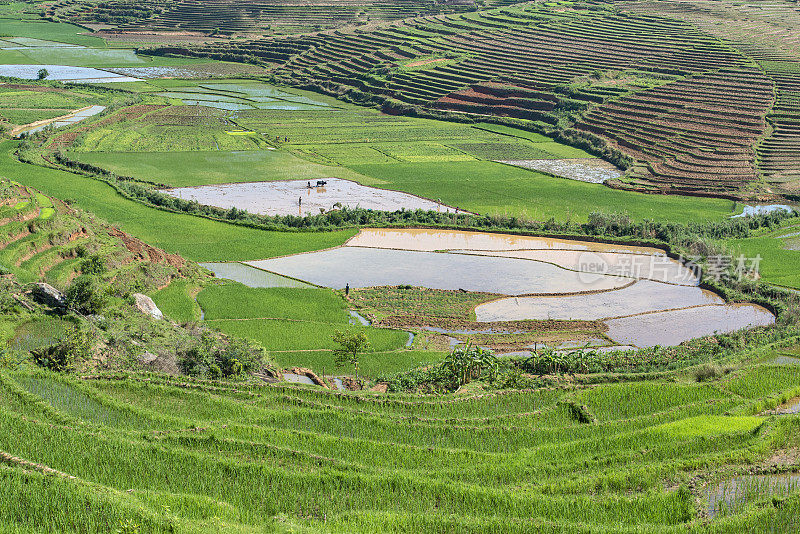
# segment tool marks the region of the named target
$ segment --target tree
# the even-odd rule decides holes
[[[442,367],[450,378],[453,387],[458,388],[470,382],[471,380],[480,378],[484,373],[489,380],[493,380],[497,374],[498,366],[496,357],[489,351],[471,344],[464,346],[455,348],[450,355],[448,355],[442,363]]]
[[[43,68],[38,71],[37,76],[38,80],[42,80],[48,77],[49,73],[47,69]]]
[[[336,365],[340,367],[349,364],[353,365],[355,370],[356,378],[358,378],[359,364],[360,354],[369,348],[370,344],[365,333],[362,331],[350,333],[342,331],[335,331],[333,338],[333,342],[340,346],[333,350]]]

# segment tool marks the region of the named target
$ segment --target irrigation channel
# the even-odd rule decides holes
[[[341,289],[347,284],[354,288],[408,285],[439,289],[494,293],[499,298],[476,306],[476,321],[485,322],[554,319],[601,320],[608,325],[607,337],[618,345],[627,347],[670,346],[701,336],[772,324],[775,318],[769,311],[755,304],[727,304],[718,294],[699,288],[699,281],[693,270],[670,258],[661,249],[572,240],[448,230],[412,229],[364,229],[343,246],[327,250],[243,263],[254,268],[239,275],[232,270],[225,276],[238,281],[260,276],[267,278],[278,275],[320,286]]]

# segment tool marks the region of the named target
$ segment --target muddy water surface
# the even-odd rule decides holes
[[[269,215],[315,215],[336,209],[337,205],[385,211],[410,210],[447,210],[450,209],[433,201],[404,193],[364,186],[352,181],[329,177],[325,186],[316,187],[317,181],[298,180],[240,183],[178,188],[162,191],[166,194],[179,198],[196,201],[202,204],[228,209],[234,207],[256,214]]]
[[[587,295],[556,296],[550,297],[520,297],[500,299],[477,306],[475,310],[477,320],[482,322],[533,319],[556,319],[561,320],[576,319],[593,320],[633,315],[648,312],[711,304],[722,304],[724,301],[714,293],[696,287],[673,285],[644,280],[640,280],[629,287],[617,290]]]
[[[604,290],[622,287],[634,281],[627,278],[608,276],[593,277],[588,281],[582,279],[581,274],[548,264],[517,259],[453,254],[353,247],[342,247],[330,250],[246,263],[252,266],[331,288],[342,289],[347,284],[355,288],[406,284],[436,289],[477,291],[511,295],[540,293],[553,294]]]
[[[728,305],[717,295],[699,288],[694,273],[680,263],[668,258],[662,250],[653,248],[504,234],[425,229],[364,229],[344,246],[329,250],[246,263],[256,267],[331,288],[409,285],[437,289],[487,292],[511,296],[482,304],[474,310],[480,322],[555,319],[605,320],[609,326],[609,338],[621,346],[676,345],[691,338],[774,323],[774,316],[764,308],[750,304]]]
[[[713,305],[681,310],[675,310],[609,320],[607,336],[617,343],[646,347],[658,345],[667,346],[674,346],[691,339],[717,333],[725,333],[755,326],[766,326],[774,323],[775,317],[763,307],[752,304],[735,304],[731,305]]]
[[[455,230],[429,229],[363,229],[346,244],[350,246],[389,248],[420,251],[455,250],[488,251],[535,250],[565,250],[607,252],[623,252],[635,254],[665,254],[662,250],[649,247],[642,247],[550,238],[494,233],[470,232]]]
[[[458,250],[452,252],[479,255],[487,255],[531,260],[552,263],[568,269],[586,273],[588,278],[593,275],[602,274],[621,276],[639,279],[648,279],[667,283],[693,286],[699,283],[696,273],[682,264],[663,255],[637,254],[622,252],[606,252],[559,250],[480,251]]]

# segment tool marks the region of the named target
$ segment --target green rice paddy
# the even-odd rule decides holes
[[[237,283],[209,286],[197,295],[197,301],[205,313],[205,321],[210,325],[228,334],[251,339],[257,341],[268,350],[283,351],[326,349],[330,350],[336,348],[331,336],[338,330],[364,331],[370,341],[372,352],[398,349],[404,346],[410,335],[405,332],[357,326],[351,326],[346,304],[342,297],[327,289],[265,288],[250,288]]]
[[[628,213],[632,218],[683,222],[721,219],[732,212],[733,202],[719,199],[642,194],[615,190],[599,185],[559,178],[497,163],[491,160],[516,159],[544,159],[590,157],[586,153],[537,134],[496,125],[484,124],[473,125],[385,115],[373,110],[342,105],[340,110],[292,111],[258,110],[231,112],[228,120],[259,135],[231,136],[227,126],[162,126],[157,120],[119,123],[92,131],[74,148],[73,157],[128,176],[180,186],[233,182],[334,177],[351,179],[366,185],[398,190],[433,199],[473,212],[531,218],[584,221],[592,211]],[[261,91],[270,95],[271,87],[263,84]],[[190,86],[200,92],[204,85]],[[227,84],[214,84],[207,87],[222,87]]]
[[[300,386],[262,387],[164,377],[86,380],[40,373],[0,371],[0,450],[23,460],[6,461],[0,472],[0,520],[6,532],[34,532],[39,525],[53,525],[61,530],[151,532],[264,532],[530,532],[693,532],[791,531],[796,527],[800,501],[795,493],[781,499],[777,507],[767,495],[756,495],[725,510],[710,525],[702,517],[709,489],[737,473],[728,466],[766,462],[776,451],[797,446],[797,418],[753,416],[760,392],[740,390],[738,383],[763,380],[765,373],[785,386],[800,387],[797,373],[785,367],[756,366],[708,385],[681,380],[667,387],[659,381],[507,393],[469,391],[442,397],[395,396],[388,400],[369,395],[336,395]],[[578,401],[598,420],[593,424],[580,423],[567,407]],[[40,473],[34,463],[74,477]]]
[[[760,257],[759,272],[763,280],[781,286],[800,289],[800,239],[797,234],[800,230],[800,225],[793,221],[789,221],[783,225],[762,235],[746,239],[730,240],[728,243],[734,250],[748,258]]]
[[[94,360],[78,373],[56,374],[11,358],[55,343],[72,323],[21,309],[0,316],[0,416],[0,534],[57,533],[368,533],[379,532],[676,534],[680,533],[800,532],[800,496],[796,488],[778,494],[750,489],[718,509],[709,508],[715,487],[753,472],[772,477],[800,467],[800,417],[764,412],[800,396],[799,367],[783,363],[799,356],[798,337],[746,352],[724,347],[725,361],[708,361],[715,371],[707,377],[694,368],[635,375],[530,375],[515,367],[495,381],[473,381],[445,394],[384,392],[339,392],[301,385],[264,383],[257,375],[216,381],[145,372],[134,360],[136,348],[119,361]],[[151,103],[171,105],[120,121],[88,120],[66,155],[120,175],[179,187],[236,182],[346,178],[366,185],[408,192],[481,214],[583,222],[594,211],[679,223],[723,220],[735,210],[730,200],[631,193],[500,164],[493,160],[591,158],[590,154],[536,133],[487,123],[458,123],[389,115],[305,91],[272,86],[260,81],[163,79],[107,86],[134,91],[128,94],[72,89],[67,92],[34,92],[0,88],[0,116],[15,124],[53,117],[86,104]],[[16,160],[17,141],[0,141],[0,176],[43,192],[0,208],[10,240],[0,251],[3,267],[24,283],[45,279],[64,289],[85,264],[77,253],[55,258],[60,248],[28,254],[53,236],[49,229],[67,219],[66,210],[46,194],[93,214],[141,240],[194,261],[253,260],[338,246],[356,232],[270,232],[157,209],[126,198],[101,180]],[[212,279],[186,268],[190,276],[147,286],[166,318],[188,328],[139,316],[119,329],[149,324],[190,336],[206,327],[263,345],[273,368],[307,367],[324,376],[353,375],[357,368],[335,364],[333,334],[340,331],[365,334],[371,345],[359,358],[358,373],[372,382],[416,369],[409,381],[449,356],[421,337],[408,347],[408,332],[359,325],[349,314],[350,303],[337,291],[318,288],[256,288]],[[51,46],[0,51],[0,63],[47,63],[82,66],[173,66],[210,63],[207,59],[150,58],[116,48],[70,24],[22,21],[31,5],[12,1],[1,5],[0,36],[25,36],[88,47],[58,50]],[[474,305],[490,296],[380,287],[350,294],[364,314],[472,319]],[[751,238],[727,243],[748,256],[762,255],[761,274],[765,282],[800,288],[800,226],[790,223]],[[536,14],[513,6],[502,11],[466,13],[448,21],[488,32],[514,14]],[[399,77],[437,75],[475,57],[466,56],[404,69]],[[384,29],[381,39],[393,40],[395,31],[417,38],[430,28],[452,28],[432,21]],[[555,24],[571,7],[551,13]],[[29,224],[46,228],[28,236]],[[102,314],[119,321],[116,308]],[[407,46],[396,53],[419,54]]]
[[[70,152],[70,158],[106,169],[120,176],[129,176],[144,180],[154,181],[180,187],[224,183],[281,180],[312,180],[328,178],[334,176],[369,183],[369,178],[344,168],[310,162],[284,150],[253,150],[239,151],[217,150],[150,152]]]
[[[21,163],[14,159],[12,153],[16,146],[15,142],[5,141],[0,144],[0,176],[11,177],[24,185],[28,185],[57,198],[74,200],[76,206],[96,214],[104,220],[153,245],[168,251],[178,253],[189,259],[197,261],[224,261],[257,259],[318,249],[338,245],[354,235],[355,231],[304,233],[269,232],[186,215],[162,211],[125,198],[104,182],[62,171]]]

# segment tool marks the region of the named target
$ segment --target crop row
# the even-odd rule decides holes
[[[665,189],[732,191],[757,178],[752,147],[765,128],[764,117],[772,103],[771,83],[755,68],[699,75],[624,97],[591,110],[578,124],[579,128],[601,135],[617,143],[621,148],[647,164],[647,171],[636,177],[660,184]]]
[[[800,73],[796,68],[796,64],[783,62],[771,62],[766,64],[767,75],[774,79],[777,95],[777,99],[769,118],[773,128],[771,134],[758,145],[759,167],[769,180],[779,181],[783,182],[800,179],[800,93],[798,89],[800,85]]]
[[[70,531],[69,516],[89,532],[115,527],[133,515],[144,533],[168,531],[171,524],[212,517],[221,529],[229,523],[255,528],[269,526],[278,514],[282,523],[338,532],[408,531],[521,532],[534,530],[651,532],[705,530],[694,500],[704,498],[704,488],[687,484],[692,477],[772,454],[770,448],[789,439],[795,427],[786,419],[768,420],[725,413],[748,413],[751,402],[798,387],[797,373],[783,367],[744,370],[713,385],[655,382],[607,384],[586,388],[486,392],[434,398],[407,395],[375,397],[328,393],[295,387],[266,387],[154,375],[101,376],[83,380],[39,373],[0,373],[0,451],[9,451],[0,486],[0,520],[10,525],[59,524]],[[747,527],[779,531],[798,509],[794,500],[730,513],[716,528],[724,533]],[[34,465],[76,477],[68,484],[65,477],[36,478]],[[575,405],[593,416],[599,424],[581,423],[575,415]],[[87,507],[83,490],[106,502]],[[750,385],[756,380],[768,386],[754,390]],[[48,500],[49,491],[61,494]]]

